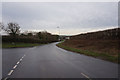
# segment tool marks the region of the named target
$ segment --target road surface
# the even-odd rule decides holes
[[[117,78],[118,76],[118,65],[114,63],[98,59],[80,54],[79,54],[61,49],[56,46],[56,43],[50,43],[52,44],[48,44],[40,46],[28,48],[20,48],[4,49],[2,50],[3,54],[3,78]]]

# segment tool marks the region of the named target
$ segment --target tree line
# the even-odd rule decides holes
[[[30,31],[32,32],[27,31],[29,32],[21,32],[20,28],[21,29],[21,27],[19,25],[19,24],[11,22],[6,25],[8,26],[6,26],[2,23],[0,23],[0,31],[3,30],[9,35],[5,35],[3,36],[2,34],[2,41],[5,42],[17,42],[32,43],[49,43],[58,41],[59,36],[57,35],[52,35],[52,34],[47,32],[47,31],[36,32]]]

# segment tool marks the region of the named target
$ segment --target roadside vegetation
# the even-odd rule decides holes
[[[70,51],[76,52],[81,54],[85,54],[86,55],[91,56],[102,59],[107,60],[109,61],[118,63],[119,59],[118,61],[119,58],[118,57],[120,53],[119,46],[119,39],[120,39],[118,35],[120,31],[120,29],[118,28],[116,29],[114,29],[102,31],[87,33],[74,36],[71,36],[70,39],[58,44],[57,45],[57,46]]]
[[[2,43],[2,48],[19,48],[28,47],[39,46],[43,44],[33,43],[14,43],[16,44],[12,43]]]
[[[0,30],[4,30],[7,34],[8,35],[2,35],[2,39],[3,45],[2,43],[2,48],[9,48],[22,47],[26,47],[37,46],[43,44],[51,43],[53,42],[57,42],[59,37],[58,35],[54,35],[46,31],[37,32],[31,31],[29,31],[21,32],[21,26],[20,28],[19,24],[11,22],[9,23],[6,25],[5,25],[2,23],[0,23]]]

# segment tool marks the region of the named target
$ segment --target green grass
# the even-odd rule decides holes
[[[16,44],[8,43],[2,43],[2,48],[15,48],[28,47],[38,46],[42,44],[34,43],[14,43]]]
[[[57,46],[66,50],[72,51],[75,52],[82,54],[84,54],[88,56],[91,56],[102,59],[107,60],[109,61],[118,63],[118,57],[112,56],[108,54],[104,53],[97,53],[93,51],[85,50],[78,49],[70,47],[63,45],[63,43],[59,43],[58,45],[57,43]]]

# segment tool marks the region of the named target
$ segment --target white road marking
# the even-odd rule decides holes
[[[24,53],[24,58],[26,56]]]
[[[14,69],[18,66],[16,65],[12,68]]]
[[[91,80],[90,77],[89,77],[83,73],[81,73],[82,75],[90,80]]]
[[[12,70],[7,74],[10,75],[12,74],[14,70]]]
[[[22,61],[22,58],[19,60]]]
[[[23,59],[25,57],[23,56],[21,59]]]
[[[24,53],[24,55],[16,64],[13,68],[14,69],[17,67],[20,62],[21,60],[22,62],[22,60],[26,55]],[[8,74],[9,75],[11,75],[14,71],[15,70],[11,70]],[[9,78],[7,77],[3,80],[7,80]]]
[[[19,62],[18,60],[17,64],[21,63]]]
[[[24,56],[20,59],[23,59],[26,55],[24,53]]]

